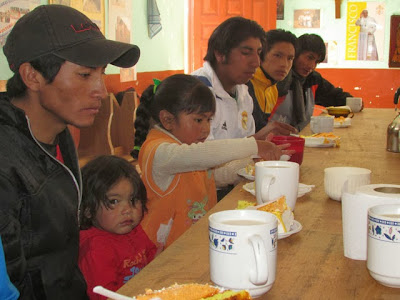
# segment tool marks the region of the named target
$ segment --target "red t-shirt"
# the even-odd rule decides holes
[[[134,276],[151,261],[155,258],[156,247],[143,230],[140,224],[129,233],[124,235],[120,235],[107,232],[94,227],[87,230],[80,231],[80,239],[79,266],[84,276],[87,283],[87,292],[90,299],[107,299],[97,294],[93,293],[93,288],[98,285],[102,286],[113,291],[117,290],[125,283]]]

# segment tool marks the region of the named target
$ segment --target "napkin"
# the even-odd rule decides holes
[[[355,193],[349,193],[346,182],[342,196],[342,214],[343,236],[344,255],[350,259],[359,260],[367,260],[367,255],[368,209],[373,206],[383,204],[400,204],[400,194],[392,193],[377,192],[377,190],[384,188],[392,187],[400,189],[400,185],[379,184],[365,185],[356,189]]]

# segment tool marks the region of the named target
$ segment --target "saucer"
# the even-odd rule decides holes
[[[296,233],[297,233],[302,230],[302,226],[301,223],[295,220],[294,220],[289,232],[283,233],[278,233],[278,239],[283,239],[292,235]]]
[[[243,169],[239,169],[237,172],[237,174],[249,180],[255,181],[253,180],[255,180],[255,176],[253,175],[251,175],[246,172],[246,168],[241,168]]]
[[[298,194],[297,196],[298,198],[303,196],[312,190],[313,187],[316,187],[313,185],[307,185],[300,183],[299,182],[298,190]],[[251,182],[244,184],[242,187],[244,190],[250,193],[254,196],[255,196],[255,184],[254,182]]]

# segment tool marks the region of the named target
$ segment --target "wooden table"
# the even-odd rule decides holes
[[[300,232],[278,242],[278,256],[276,280],[271,290],[258,299],[400,299],[400,289],[389,288],[379,284],[369,275],[365,261],[357,261],[346,258],[343,253],[343,246],[341,212],[341,203],[330,199],[325,193],[323,184],[324,168],[334,166],[354,166],[372,169],[371,183],[400,184],[400,153],[386,152],[386,128],[396,115],[393,109],[367,109],[355,115],[349,128],[334,128],[334,134],[341,136],[341,146],[337,148],[305,148],[303,164],[300,169],[300,182],[315,185],[313,191],[298,199],[295,210],[295,218],[304,226]],[[241,188],[243,181],[208,213],[144,269],[121,288],[119,292],[128,296],[144,293],[145,288],[158,289],[176,283],[187,283],[192,282],[211,283],[209,274],[208,215],[218,211],[235,208],[239,199],[255,201],[253,196]],[[309,127],[302,133],[309,134]]]

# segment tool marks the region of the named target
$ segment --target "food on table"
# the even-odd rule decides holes
[[[338,117],[335,117],[334,120],[335,123],[343,124],[346,120],[346,118],[342,116]]]
[[[244,209],[250,206],[254,206],[257,204],[254,202],[252,202],[244,200],[239,200],[238,203],[237,209]]]
[[[246,175],[247,174],[253,176],[255,176],[255,165],[253,164],[248,164],[245,168]]]
[[[339,117],[341,116],[346,117],[350,114],[351,110],[349,107],[328,107],[326,108],[327,110],[329,115],[334,115],[335,117]]]
[[[146,290],[145,294],[134,297],[133,300],[148,300],[152,299],[163,300],[181,299],[190,300],[244,300],[252,299],[247,291],[244,290],[240,291],[223,290],[220,288],[206,284],[201,284],[191,283],[189,284],[175,284],[167,288],[156,291],[150,289]]]
[[[335,146],[338,147],[340,146],[340,137],[336,135],[335,135],[331,132],[321,132],[323,133],[318,133],[307,136],[301,135],[299,136],[306,139],[306,145],[307,143],[307,139],[315,138],[315,139],[319,138],[323,138],[323,144],[328,144],[335,143]]]
[[[270,202],[257,208],[257,210],[265,211],[273,214],[277,217],[278,221],[278,233],[285,233],[289,231],[294,222],[294,215],[290,208],[287,205],[285,196],[279,197],[276,201]]]

